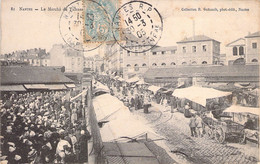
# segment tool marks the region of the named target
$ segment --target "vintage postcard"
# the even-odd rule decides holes
[[[0,163],[95,163],[156,164],[185,163],[230,164],[259,162],[259,60],[260,52],[260,0],[254,0],[54,0],[1,0],[0,75]]]

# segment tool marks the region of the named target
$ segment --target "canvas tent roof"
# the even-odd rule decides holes
[[[76,87],[75,84],[66,84],[65,83],[66,87],[71,88],[75,88]]]
[[[155,93],[160,89],[160,87],[152,85],[148,87],[148,91],[149,90]]]
[[[140,120],[136,120],[133,115],[126,106],[124,106],[123,102],[122,102],[115,97],[112,96],[108,94],[104,94],[99,96],[98,96],[93,99],[93,105],[95,110],[96,116],[98,121],[108,121],[110,122],[104,124],[104,125],[100,130],[103,142],[113,141],[125,136],[130,137],[134,137],[146,132],[152,132],[152,130],[142,122]]]
[[[132,83],[136,82],[140,80],[139,78],[135,76],[136,77],[133,77],[129,79],[125,80],[127,81],[125,82]]]
[[[97,83],[92,86],[94,86],[93,93],[94,94],[101,91],[104,92],[110,93],[110,89],[108,87],[97,81]]]
[[[214,98],[227,96],[233,94],[230,92],[225,92],[213,89],[214,88],[206,88],[194,86],[191,86],[191,87],[179,89],[175,89],[172,95],[176,97],[189,99],[189,100],[197,103],[203,106],[206,106],[206,100],[209,99]]]
[[[260,113],[260,109],[258,108],[246,107],[235,105],[232,106],[224,110],[224,112],[239,113],[250,113],[256,115],[260,116],[259,115]]]

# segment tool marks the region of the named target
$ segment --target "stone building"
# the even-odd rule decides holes
[[[50,65],[53,66],[65,66],[65,72],[68,73],[83,73],[83,55],[84,55],[82,51],[77,51],[73,49],[66,45],[59,44],[55,44],[50,51]]]
[[[196,35],[196,36],[188,38],[186,38],[178,42],[177,43],[177,52],[178,54],[176,59],[176,65],[212,65],[219,64],[220,56],[220,42],[208,37],[204,35]]]
[[[231,65],[232,64],[238,59],[243,58],[241,59],[245,59],[245,46],[246,46],[245,42],[246,42],[244,38],[240,38],[226,45],[226,49],[227,59],[225,64]]]
[[[250,34],[249,33],[246,37],[245,35],[246,52],[246,63],[249,64],[258,64],[259,60],[260,52],[260,31]]]

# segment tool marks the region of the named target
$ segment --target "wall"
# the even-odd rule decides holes
[[[209,64],[213,64],[213,55],[215,55],[219,54],[219,51],[217,49],[218,46],[219,48],[219,43],[217,42],[209,41],[206,41],[202,42],[196,42],[180,43],[179,42],[177,51],[178,55],[178,65],[182,65],[183,61],[187,63],[187,65],[192,65],[193,62],[195,62],[200,65],[201,65],[203,61],[206,61],[208,65]],[[193,52],[192,50],[192,46],[196,46],[196,52]],[[206,51],[203,51],[202,46],[205,45],[206,45]],[[183,52],[183,47],[186,47],[186,53]],[[216,48],[215,45],[217,46]]]
[[[246,38],[246,63],[249,64],[258,64],[251,61],[254,59],[257,59],[259,63],[260,47],[260,37],[253,37],[251,38]],[[255,49],[252,48],[252,43],[255,43],[253,42],[257,43],[257,48]]]

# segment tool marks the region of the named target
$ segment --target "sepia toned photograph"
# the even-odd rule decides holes
[[[0,73],[0,164],[74,163],[95,164],[259,164],[259,68],[260,46],[260,1],[254,0],[110,0],[2,0],[0,6]]]

